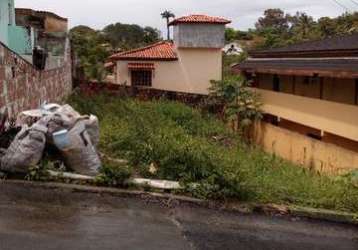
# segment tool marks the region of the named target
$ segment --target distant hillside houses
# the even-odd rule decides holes
[[[63,65],[65,51],[65,47],[67,42],[68,20],[51,12],[20,8],[15,8],[14,0],[0,0],[0,42],[19,55],[28,62],[35,65],[38,69],[51,69]]]
[[[239,42],[237,41],[235,42],[233,42],[226,44],[224,48],[223,47],[223,52],[227,55],[239,55],[243,53],[243,50]]]

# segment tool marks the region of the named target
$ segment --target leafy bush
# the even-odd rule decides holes
[[[30,167],[26,176],[25,177],[26,180],[33,181],[46,181],[51,178],[50,177],[49,172],[48,174],[49,166],[50,164],[48,160],[44,160],[41,164],[34,166]]]
[[[238,77],[233,77],[219,81],[212,81],[212,85],[210,89],[210,99],[214,105],[222,106],[226,121],[237,122],[237,128],[241,133],[245,134],[255,121],[261,120],[262,116],[260,98],[256,93],[249,89],[250,85],[242,76],[236,76]]]
[[[121,187],[125,186],[127,180],[131,177],[132,173],[132,169],[128,166],[120,166],[115,164],[111,164],[107,162],[104,162],[103,165],[100,170],[100,174],[96,178],[96,183],[100,185],[106,185],[116,187]]]

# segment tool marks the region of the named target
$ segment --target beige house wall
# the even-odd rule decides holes
[[[128,68],[128,63],[154,63],[155,67],[152,82],[152,88],[162,90],[198,94],[208,94],[208,90],[211,80],[218,80],[222,79],[222,54],[221,49],[183,49],[179,48],[177,52],[179,59],[178,61],[117,61],[117,84],[131,86],[131,77]]]
[[[319,172],[331,175],[344,174],[354,170],[358,169],[358,153],[327,143],[312,139],[308,137],[267,123],[262,122],[256,126],[254,138],[258,144],[262,146],[265,151],[274,154],[278,155],[285,159],[302,166]]]

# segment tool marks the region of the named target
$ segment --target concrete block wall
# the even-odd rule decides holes
[[[225,46],[225,25],[219,24],[179,24],[174,26],[174,41],[175,45],[179,48],[213,48],[220,49]]]
[[[0,43],[0,112],[3,112],[7,109],[11,118],[15,118],[18,113],[24,110],[37,108],[44,102],[60,102],[72,92],[72,76],[70,48],[67,45],[64,64],[60,67],[51,70],[43,71],[39,71],[21,57],[9,49],[4,44]]]

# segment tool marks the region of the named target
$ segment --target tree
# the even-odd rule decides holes
[[[170,38],[170,25],[169,27],[170,18],[175,18],[175,16],[171,11],[167,10],[166,10],[162,13],[161,14],[162,18],[165,19],[166,19],[167,27],[167,39],[169,42]]]
[[[261,42],[255,43],[258,48],[270,48],[285,45],[285,42],[291,37],[289,32],[290,28],[288,16],[280,9],[268,9],[264,11],[264,16],[260,18],[256,24],[256,30],[253,32],[258,36],[263,38],[261,39],[254,39]]]
[[[295,39],[293,39],[297,42],[301,42],[303,41],[314,40],[320,38],[320,35],[317,29],[317,24],[312,17],[303,12],[297,12],[295,16],[293,16],[287,15],[289,22],[290,20],[291,26],[291,33]]]
[[[129,24],[115,23],[116,24],[111,24],[107,26],[103,29],[103,34],[110,43],[114,49],[120,49],[124,50],[131,49],[147,45],[161,40],[160,30],[148,26],[144,28],[138,25],[133,24]]]
[[[287,31],[288,27],[289,27],[287,18],[284,12],[280,9],[266,9],[264,13],[264,17],[259,18],[259,19],[255,26],[256,26],[257,31],[263,31],[268,28],[278,33],[282,33],[286,31]]]
[[[232,42],[236,40],[237,38],[237,31],[236,33],[235,29],[231,28],[226,28],[225,31],[225,38],[226,42]]]
[[[236,39],[239,40],[252,40],[253,38],[252,34],[251,34],[250,30],[248,31],[243,31],[237,30],[236,33]]]
[[[336,34],[336,22],[332,19],[328,17],[323,17],[319,19],[317,25],[318,30],[321,36],[322,37],[327,38],[325,37],[330,37]]]
[[[144,28],[144,42],[147,44],[152,44],[161,40],[161,35],[159,30],[148,26]]]
[[[70,37],[75,54],[78,59],[79,63],[77,66],[83,69],[84,72],[87,79],[91,80],[95,79],[98,81],[102,81],[105,76],[105,73],[103,65],[110,53],[105,46],[107,43],[106,39],[103,36],[100,31],[94,30],[86,26],[77,26],[70,30]]]
[[[358,12],[353,12],[355,13],[346,13],[342,15],[335,19],[336,23],[336,33],[339,34],[349,34],[353,33],[358,32]]]

